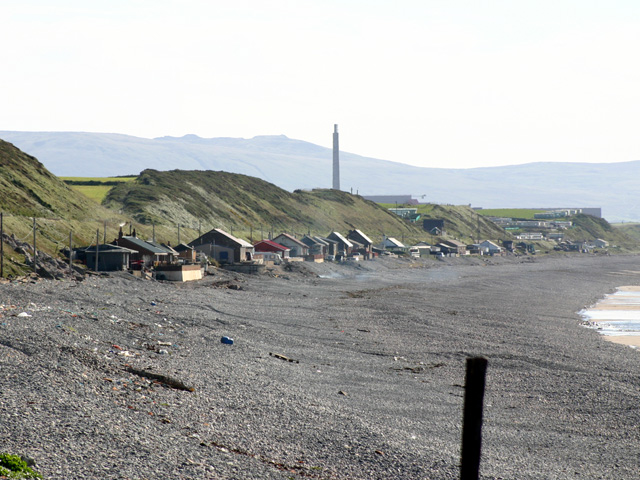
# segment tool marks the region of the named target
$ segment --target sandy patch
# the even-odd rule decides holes
[[[640,349],[640,335],[634,336],[628,335],[630,336],[604,336],[604,339],[611,342],[624,345],[632,346]]]

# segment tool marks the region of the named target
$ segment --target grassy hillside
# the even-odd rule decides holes
[[[495,241],[511,238],[511,235],[507,233],[501,228],[481,215],[475,210],[465,205],[458,206],[433,204],[407,205],[380,204],[384,209],[400,207],[415,207],[421,216],[417,223],[421,226],[424,219],[444,219],[445,223],[445,231],[447,235],[469,244],[477,241],[479,237],[481,241],[487,239]]]
[[[618,232],[622,233],[628,238],[632,239],[637,245],[640,245],[640,223],[621,223],[617,224],[612,224],[612,227]]]
[[[3,230],[6,235],[14,235],[18,240],[33,243],[34,221],[35,217],[36,242],[38,250],[54,255],[68,245],[70,233],[74,246],[87,245],[95,242],[97,236],[102,242],[106,225],[107,241],[111,241],[117,236],[119,224],[127,222],[129,218],[95,203],[85,196],[73,190],[57,177],[52,174],[35,158],[23,152],[8,142],[0,140],[0,210],[3,214]],[[30,269],[24,265],[25,256],[15,252],[5,243],[4,275],[26,273]],[[170,240],[175,241],[176,232],[172,229],[159,227],[156,232],[160,241]],[[151,237],[151,228],[135,226],[142,236]],[[185,235],[194,235],[193,231],[185,230]]]
[[[566,230],[565,237],[566,239],[578,241],[585,240],[592,240],[598,238],[606,240],[612,245],[616,245],[623,251],[637,251],[638,247],[638,239],[623,229],[615,228],[607,221],[604,219],[582,214],[578,214],[569,218],[574,224],[573,228]]]
[[[90,212],[94,212],[95,206],[84,197],[73,191],[51,173],[35,158],[26,154],[7,142],[0,140],[0,187],[3,193],[0,197],[0,207],[4,212],[26,216],[49,217],[63,216],[70,219],[78,219],[86,216]]]
[[[422,214],[422,219],[445,219],[445,230],[448,234],[457,238],[466,243],[471,243],[488,239],[491,240],[499,240],[510,239],[511,235],[495,224],[482,216],[476,211],[467,206],[455,206],[447,205],[430,204],[419,206],[418,212]]]
[[[345,192],[332,190],[321,190],[289,192],[258,178],[224,172],[202,171],[180,171],[160,172],[153,170],[144,170],[134,182],[116,185],[105,198],[104,205],[122,211],[140,223],[162,225],[186,225],[195,228],[200,224],[202,231],[217,226],[240,236],[257,238],[261,234],[273,230],[275,234],[284,231],[300,235],[309,232],[326,235],[333,230],[344,232],[353,228],[359,228],[373,237],[385,235],[402,237],[408,240],[424,238],[420,226],[409,223],[371,202]]]

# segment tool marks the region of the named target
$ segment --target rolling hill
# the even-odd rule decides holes
[[[219,227],[246,239],[254,240],[284,231],[299,236],[309,233],[325,235],[334,230],[342,232],[356,228],[363,230],[377,243],[385,236],[393,236],[409,244],[422,240],[433,241],[432,237],[422,230],[420,222],[413,224],[391,213],[385,208],[358,195],[330,189],[297,190],[290,192],[259,178],[219,171],[183,170],[162,171],[147,169],[130,181],[116,182],[105,198],[102,206],[71,189],[37,160],[4,141],[0,141],[0,179],[3,195],[0,199],[0,208],[7,216],[5,233],[13,233],[22,239],[29,238],[33,228],[32,217],[36,217],[40,248],[54,253],[66,244],[69,233],[73,233],[74,245],[92,243],[97,237],[111,241],[117,234],[118,225],[127,223],[145,239],[156,235],[159,241],[176,242],[181,230],[183,242],[195,238],[198,232]],[[482,239],[502,240],[511,236],[466,205],[460,206],[430,204],[419,206],[422,218],[445,219],[447,234],[468,243],[477,240],[478,233]],[[586,238],[601,237],[628,245],[627,237],[622,231],[614,231],[606,220],[582,215],[577,218],[580,227],[572,233]]]
[[[640,190],[640,161],[601,164],[544,162],[502,167],[459,169],[446,168],[447,159],[432,159],[430,163],[443,168],[423,168],[341,152],[341,185],[344,190],[363,195],[412,194],[425,202],[458,205],[464,204],[487,208],[515,207],[520,208],[601,207],[604,217],[611,222],[640,221],[640,204],[635,193]],[[223,138],[204,139],[193,135],[147,139],[117,134],[64,132],[22,132],[0,131],[0,136],[40,159],[49,170],[60,176],[107,176],[137,174],[146,169],[165,171],[177,169],[190,170],[220,170],[257,177],[290,191],[298,189],[330,188],[332,176],[332,158],[331,149],[283,136],[259,136],[251,139]]]
[[[0,198],[0,209],[4,213],[5,233],[30,240],[35,216],[40,248],[54,252],[67,243],[70,231],[76,244],[89,244],[96,240],[96,234],[110,242],[117,234],[118,225],[126,222],[145,238],[155,233],[160,241],[176,242],[179,224],[183,239],[195,238],[198,230],[221,227],[247,239],[262,233],[285,231],[300,235],[309,232],[324,235],[335,229],[344,233],[350,229],[359,228],[379,240],[383,235],[394,236],[409,242],[426,238],[419,224],[411,224],[378,205],[359,196],[340,191],[325,189],[289,192],[261,179],[245,175],[210,171],[169,171],[145,170],[132,181],[117,183],[109,193],[102,206],[72,189],[45,168],[38,160],[6,142],[0,140],[0,178],[3,194]],[[448,215],[457,216],[459,211],[466,211],[460,217],[476,215],[467,207],[438,207],[434,211],[435,216]],[[453,221],[450,234],[464,236],[466,231],[463,222]],[[487,235],[500,235],[501,231],[489,222],[485,229]]]
[[[0,199],[0,209],[6,213],[26,216],[47,217],[58,217],[63,216],[69,219],[85,218],[96,214],[96,205],[85,197],[73,191],[64,183],[46,169],[36,158],[26,154],[7,142],[0,140],[0,188],[2,192]]]
[[[263,180],[245,175],[211,171],[191,171],[175,170],[164,172],[145,169],[135,181],[116,185],[109,193],[103,203],[107,207],[118,210],[144,224],[184,225],[195,228],[199,225],[222,228],[228,231],[241,232],[247,239],[252,233],[273,231],[277,234],[284,231],[300,235],[310,232],[325,235],[334,230],[345,232],[350,229],[359,228],[374,235],[404,236],[414,238],[423,234],[419,225],[409,223],[376,204],[361,197],[344,192],[326,189],[289,192]]]

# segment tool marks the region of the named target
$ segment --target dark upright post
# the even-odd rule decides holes
[[[486,358],[480,357],[467,358],[465,388],[463,425],[462,436],[461,469],[460,480],[477,480],[479,476],[479,469],[481,453],[481,437],[486,368],[488,362]]]

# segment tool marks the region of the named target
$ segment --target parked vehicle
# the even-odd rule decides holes
[[[362,257],[360,253],[356,252],[347,258],[348,261],[360,261]]]

